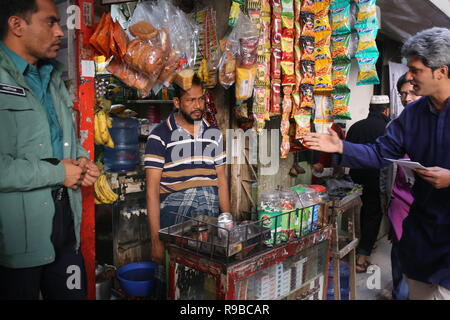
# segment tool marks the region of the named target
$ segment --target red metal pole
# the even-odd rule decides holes
[[[94,0],[78,0],[77,4],[81,10],[81,19],[80,29],[76,31],[76,42],[77,82],[77,100],[75,105],[78,109],[80,115],[79,120],[79,129],[80,139],[84,148],[89,152],[90,159],[94,161],[94,124],[95,86],[95,80],[92,73],[88,72],[90,66],[94,65],[93,59],[94,53],[88,42],[90,37],[93,32],[94,12]],[[96,296],[95,287],[95,216],[94,191],[93,187],[82,187],[83,204],[81,231],[81,250],[84,257],[87,275],[88,285],[88,299],[95,300]]]

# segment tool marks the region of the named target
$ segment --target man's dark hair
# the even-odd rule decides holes
[[[0,12],[0,40],[4,40],[8,31],[8,19],[12,16],[18,16],[24,19],[28,23],[30,23],[29,18],[31,13],[34,13],[38,11],[38,6],[35,0],[2,0]]]
[[[180,87],[180,86],[175,83],[173,83],[174,91],[174,97],[180,98],[187,92]],[[194,74],[192,81],[192,82],[193,87],[195,85],[200,86],[203,90],[203,84],[201,80],[197,75],[198,74]]]
[[[384,112],[390,106],[387,104],[370,104],[369,107],[369,112],[380,113]]]
[[[404,84],[409,82],[410,81],[406,80],[406,73],[402,75],[398,80],[396,85],[398,93],[400,93],[401,89],[401,88]]]

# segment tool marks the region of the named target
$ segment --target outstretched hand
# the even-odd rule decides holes
[[[438,167],[430,167],[426,169],[417,169],[415,170],[421,178],[433,185],[434,188],[439,189],[445,188],[450,186],[450,170],[444,168]]]
[[[304,141],[307,147],[314,150],[331,153],[343,153],[343,143],[336,132],[330,128],[328,130],[329,134],[311,133],[304,137]]]

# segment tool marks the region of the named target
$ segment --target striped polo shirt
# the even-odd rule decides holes
[[[169,194],[190,188],[209,186],[218,187],[216,167],[226,163],[226,153],[224,149],[223,137],[220,129],[215,126],[210,125],[207,121],[203,119],[199,130],[196,137],[194,137],[176,123],[175,116],[176,113],[172,113],[167,120],[161,123],[153,129],[147,141],[145,151],[144,164],[145,168],[152,168],[162,170],[160,189],[161,201],[163,201]]]

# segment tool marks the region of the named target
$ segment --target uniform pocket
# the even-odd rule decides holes
[[[4,193],[0,195],[0,203],[2,204],[0,208],[0,250],[2,255],[7,255],[23,253],[26,251],[26,245],[27,241],[26,236],[26,222],[23,204],[23,195],[20,193]]]

